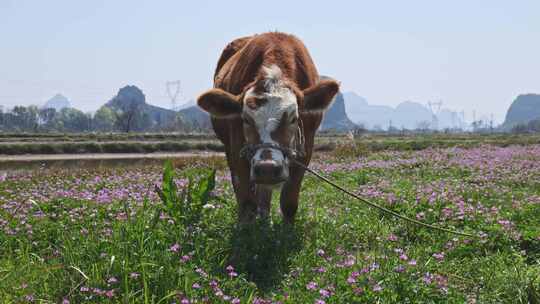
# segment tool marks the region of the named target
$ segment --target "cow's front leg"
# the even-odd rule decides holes
[[[295,166],[291,166],[290,171],[290,178],[284,185],[281,192],[280,203],[281,211],[283,215],[285,223],[289,224],[293,224],[298,207],[299,196],[301,185],[305,170],[299,167]]]
[[[255,219],[257,211],[257,202],[255,190],[251,184],[249,180],[249,173],[246,174],[246,172],[241,170],[231,170],[231,175],[233,186],[238,204],[238,219],[239,223],[244,224],[252,223]]]
[[[258,209],[258,214],[262,219],[266,219],[269,218],[272,196],[272,189],[267,187],[261,186],[257,186],[256,191],[256,197]]]

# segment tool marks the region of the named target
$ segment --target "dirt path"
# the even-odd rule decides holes
[[[157,159],[176,158],[199,157],[224,156],[224,153],[214,152],[202,152],[197,151],[193,152],[168,152],[146,153],[96,153],[74,154],[43,154],[21,155],[0,155],[0,162],[17,162],[26,161],[30,162],[39,161],[51,161],[74,160],[102,160],[125,159]]]

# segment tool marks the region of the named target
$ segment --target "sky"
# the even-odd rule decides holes
[[[130,84],[140,86],[150,104],[171,107],[165,84],[169,80],[181,80],[181,104],[212,87],[212,75],[220,53],[227,43],[238,37],[274,30],[295,34],[306,44],[321,74],[331,76],[341,81],[343,91],[353,91],[367,99],[370,104],[395,106],[407,100],[423,103],[442,100],[444,108],[466,112],[466,119],[471,120],[473,110],[479,116],[492,114],[501,123],[510,104],[519,94],[540,92],[540,1],[457,0],[451,1],[360,1],[203,1],[150,1],[0,0],[0,105],[8,108],[17,105],[41,104],[57,93],[67,96],[75,106],[86,111],[94,111],[116,94],[120,87]]]

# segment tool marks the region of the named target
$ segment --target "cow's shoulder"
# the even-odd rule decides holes
[[[234,40],[227,45],[222,52],[217,64],[214,75],[214,79],[218,74],[221,69],[229,59],[247,44],[247,42],[253,38],[253,36],[248,36],[244,37],[238,38]]]

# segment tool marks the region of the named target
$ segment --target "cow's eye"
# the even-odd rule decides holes
[[[292,125],[292,123],[296,123],[298,119],[297,117],[293,117],[290,122]]]

